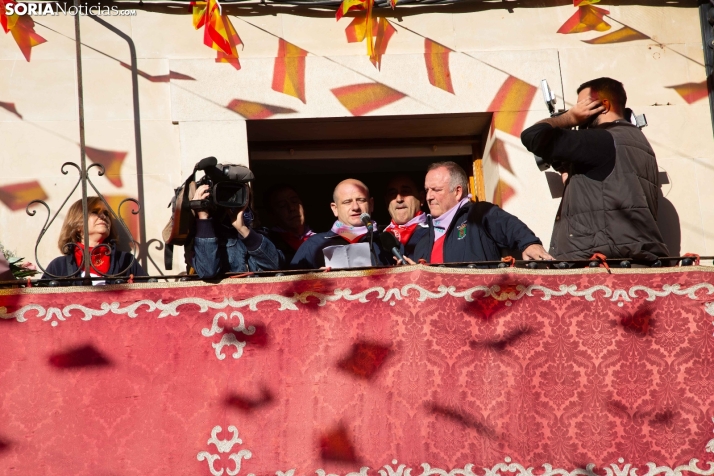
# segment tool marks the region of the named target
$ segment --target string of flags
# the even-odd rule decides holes
[[[17,3],[12,0],[0,0],[0,24],[6,34],[10,33],[28,63],[31,58],[31,49],[36,46],[46,42],[46,40],[34,31],[34,22],[31,16],[27,15],[19,15],[13,11],[12,15],[7,15],[7,11],[6,6],[13,6]]]

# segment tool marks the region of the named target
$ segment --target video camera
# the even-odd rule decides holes
[[[545,104],[548,108],[551,117],[555,117],[563,114],[567,111],[563,109],[556,111],[555,106],[557,101],[555,96],[548,84],[547,80],[543,79],[541,83],[541,90]],[[625,108],[625,119],[637,127],[641,129],[648,125],[645,114],[637,115],[629,108]],[[538,156],[534,156],[537,166],[540,171],[544,172],[551,167],[556,170],[561,169],[565,164],[559,161],[548,162],[544,159]],[[580,126],[579,129],[585,129],[587,126]]]
[[[198,162],[194,169],[194,173],[199,170],[204,172],[204,176],[196,182],[196,187],[203,185],[209,185],[209,196],[202,200],[191,200],[189,206],[193,210],[212,209],[219,207],[241,210],[247,206],[249,196],[248,183],[255,178],[253,174],[246,166],[228,164],[224,165],[218,163],[216,157],[207,157]]]

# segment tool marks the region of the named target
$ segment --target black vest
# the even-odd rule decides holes
[[[613,135],[616,152],[615,168],[604,181],[593,180],[579,173],[569,178],[554,225],[550,253],[558,259],[588,259],[595,253],[601,253],[610,258],[631,258],[642,261],[653,261],[660,257],[669,255],[657,225],[658,195],[659,190],[657,162],[652,148],[642,132],[636,127],[624,121],[617,121],[599,126]]]

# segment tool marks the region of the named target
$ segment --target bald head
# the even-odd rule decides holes
[[[339,183],[335,188],[333,192],[333,200],[331,206],[334,216],[343,223],[353,226],[361,226],[360,214],[364,213],[371,213],[373,209],[373,201],[370,196],[368,187],[361,181],[354,179],[346,179]]]

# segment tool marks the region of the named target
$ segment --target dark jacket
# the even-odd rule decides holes
[[[325,266],[325,262],[324,255],[322,250],[328,246],[345,245],[349,244],[349,242],[332,231],[314,234],[300,246],[290,264],[290,269],[318,269]],[[391,265],[396,263],[391,258],[391,253],[382,250],[379,244],[379,234],[376,232],[373,239],[373,254],[372,259],[374,263],[374,254],[377,258],[377,265]],[[359,243],[369,243],[369,233],[359,239]]]
[[[632,258],[637,261],[650,262],[669,254],[657,224],[659,183],[657,162],[653,150],[642,132],[636,127],[626,121],[617,121],[598,126],[611,134],[614,139],[616,158],[613,171],[602,181],[593,180],[582,174],[574,174],[569,177],[554,225],[550,253],[558,259],[589,259],[594,253],[601,253],[610,258]]]
[[[193,244],[193,256],[192,265],[201,279],[212,278],[227,272],[265,271],[281,269],[282,256],[271,241],[257,231],[251,230],[246,238],[241,237],[232,225],[224,223],[217,219],[198,220],[196,222],[196,233]]]
[[[131,273],[135,276],[148,276],[138,262],[134,258],[131,253],[117,250],[115,244],[110,244],[111,249],[110,260],[110,267],[108,275],[117,275],[121,272],[124,271],[120,276],[128,278]],[[78,272],[78,268],[74,254],[68,254],[56,258],[50,262],[46,269],[46,273],[43,274],[42,279],[54,279],[55,276],[60,277],[81,277],[82,271]],[[69,285],[83,285],[81,278],[76,281],[72,281]]]
[[[430,228],[426,223],[422,224],[418,224],[416,228],[410,238],[406,244],[401,246],[401,253],[411,258],[415,255],[416,248],[418,244],[424,237],[428,236]]]
[[[529,228],[517,218],[489,202],[469,202],[458,210],[447,230],[444,245],[444,263],[457,262],[492,261],[500,261],[502,256],[499,248],[522,251],[530,245],[542,243]],[[415,253],[414,260],[423,259],[430,262],[434,239],[433,219],[429,214],[427,222],[429,226],[428,234],[418,243]]]

